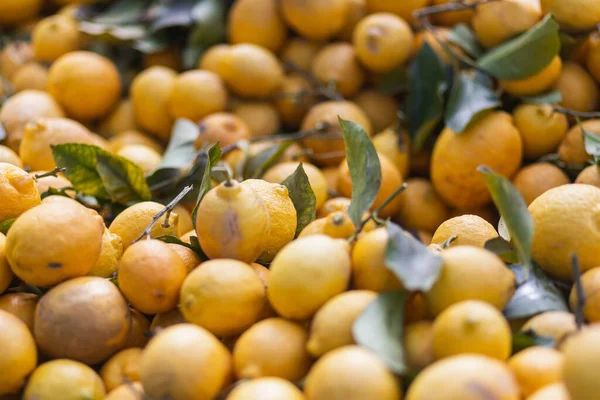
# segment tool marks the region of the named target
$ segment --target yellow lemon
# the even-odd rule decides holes
[[[3,310],[0,310],[0,344],[3,349],[3,355],[0,359],[0,367],[3,372],[0,377],[0,394],[7,394],[19,392],[29,374],[33,371],[37,364],[37,351],[35,342],[27,326],[17,317]]]
[[[531,395],[542,388],[556,383],[560,383],[562,379],[563,359],[563,354],[554,349],[535,346],[524,350],[511,357],[508,363],[511,369],[514,373],[521,388],[522,395],[526,397]]]
[[[11,164],[0,162],[0,221],[4,221],[15,218],[37,205],[41,203],[40,195],[33,177],[29,174],[20,168]]]

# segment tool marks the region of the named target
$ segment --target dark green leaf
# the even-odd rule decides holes
[[[221,157],[222,153],[221,149],[218,143],[217,143],[210,146],[207,150],[207,157],[202,174],[202,179],[199,186],[197,199],[196,204],[193,210],[192,215],[192,221],[194,225],[194,228],[196,228],[196,219],[198,206],[206,193],[212,188],[210,175],[213,167],[218,163]]]
[[[407,290],[416,291],[428,291],[438,279],[443,262],[442,258],[436,255],[423,244],[411,235],[407,235],[398,225],[391,223],[387,223],[388,239],[385,258],[386,266],[400,279]]]
[[[15,218],[0,222],[0,233],[4,234],[5,236],[8,232],[8,231],[13,224],[16,220],[16,218]]]
[[[482,75],[477,74],[473,76],[464,72],[459,74],[454,83],[445,114],[445,120],[446,126],[456,133],[461,133],[466,129],[467,125],[483,112],[497,107],[502,105],[500,100],[486,80]]]
[[[297,220],[296,237],[302,230],[302,229],[316,218],[316,198],[302,164],[299,164],[295,172],[284,180],[282,184],[288,188],[289,195],[295,207],[297,216]]]
[[[408,69],[404,66],[400,66],[388,72],[383,74],[378,80],[377,85],[377,89],[380,93],[388,95],[395,95],[404,92],[408,89]]]
[[[353,326],[353,335],[356,343],[373,351],[386,362],[389,368],[396,374],[403,374],[407,369],[405,364],[404,355],[403,335],[404,317],[404,309],[407,296],[407,292],[403,291],[392,291],[379,294],[376,300],[369,304],[365,311],[358,317]]]
[[[560,51],[559,27],[550,13],[543,20],[528,31],[510,40],[491,50],[477,61],[477,66],[496,78],[506,80],[519,80],[533,76],[545,68]]]
[[[194,6],[191,12],[192,18],[195,24],[194,28],[191,30],[188,42],[196,46],[207,48],[215,44],[225,41],[226,37],[226,11],[225,6],[221,0],[202,0]]]
[[[526,97],[521,97],[522,103],[535,104],[559,104],[562,100],[562,96],[560,91],[556,90],[550,92],[539,94],[541,95]]]
[[[499,257],[506,263],[514,264],[519,262],[518,257],[514,249],[510,243],[501,237],[497,237],[489,240],[485,243],[485,249],[495,254]]]
[[[351,121],[347,121],[338,117],[340,126],[343,134],[346,152],[346,157],[352,184],[352,198],[348,213],[355,226],[358,226],[365,212],[371,208],[378,193],[381,185],[381,168],[378,156],[374,146],[363,127]]]
[[[149,0],[121,0],[114,2],[105,10],[94,17],[92,21],[96,23],[108,25],[122,25],[140,22],[144,14],[149,3]]]
[[[195,236],[190,237],[196,240],[194,244],[187,243],[174,236],[165,235],[155,239],[160,240],[166,243],[180,245],[192,250],[199,256],[202,261],[208,260],[208,258],[201,249],[198,240]]]
[[[114,202],[127,205],[138,202],[152,200],[151,194],[145,179],[143,170],[137,165],[127,159],[111,153],[102,150],[97,153],[97,170],[104,185],[111,198]]]
[[[539,266],[533,264],[529,272],[527,267],[520,265],[513,265],[511,268],[517,277],[525,277],[525,281],[517,287],[515,293],[503,311],[507,319],[511,320],[515,319],[528,318],[543,312],[550,311],[568,311],[568,307],[560,291],[552,281],[544,273]]]
[[[462,23],[454,26],[450,31],[448,35],[448,41],[458,46],[467,53],[471,56],[477,58],[483,54],[483,50],[478,41],[476,36],[474,32],[467,24]]]
[[[80,193],[100,198],[108,199],[110,197],[96,168],[97,164],[97,155],[100,148],[91,145],[72,143],[51,146],[55,161],[58,167],[66,168],[64,173],[66,177],[72,184],[76,191]]]
[[[64,188],[58,189],[51,187],[49,187],[47,191],[41,193],[41,198],[42,200],[50,196],[57,195],[59,196],[71,198],[71,196],[69,196],[69,192],[74,190],[71,188]]]
[[[570,59],[574,52],[588,39],[588,35],[581,35],[578,37],[571,36],[570,34],[564,32],[560,32],[559,37],[561,45],[560,55],[563,60],[567,60]]]
[[[186,27],[192,25],[193,21],[191,14],[191,12],[195,5],[196,0],[179,0],[177,1],[159,2],[157,6],[151,9],[152,13],[155,17],[153,21],[150,25],[150,31],[153,32],[168,28],[181,26]]]
[[[440,58],[427,42],[425,42],[408,71],[409,87],[409,93],[406,108],[406,113],[409,124],[409,133],[413,141],[415,151],[420,149],[438,124],[442,118],[444,110],[444,96],[448,89],[445,70]]]
[[[513,334],[512,339],[512,344],[513,354],[517,353],[521,351],[530,347],[540,346],[543,347],[554,348],[556,343],[552,338],[540,336],[536,335],[534,331],[526,331],[524,332],[520,332]]]
[[[261,178],[268,169],[278,161],[293,142],[289,141],[283,141],[278,144],[268,148],[249,158],[244,167],[243,178],[248,179],[252,178],[255,179]]]
[[[485,166],[481,166],[477,168],[482,175],[494,202],[500,213],[511,237],[511,241],[515,247],[518,256],[521,263],[527,265],[531,265],[531,246],[533,235],[533,222],[525,202],[519,192],[508,179],[495,173]]]
[[[585,129],[584,125],[581,123],[580,119],[577,119],[578,126],[582,132],[584,138],[584,142],[585,148],[586,153],[593,157],[597,165],[600,163],[600,136],[596,134]]]
[[[205,261],[209,259],[205,254],[201,247],[198,239],[197,236],[190,236],[190,241],[192,250],[194,250],[201,260]]]

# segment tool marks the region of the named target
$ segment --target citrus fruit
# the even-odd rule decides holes
[[[581,280],[585,297],[583,311],[585,319],[589,322],[592,323],[600,322],[600,267],[596,267],[589,270],[582,275]],[[571,290],[569,300],[570,306],[573,311],[577,310],[578,304],[578,293],[575,285]]]
[[[175,243],[169,243],[168,245],[171,249],[173,251],[177,254],[183,263],[188,274],[201,263],[201,260],[197,253],[189,248]]]
[[[36,178],[35,183],[37,188],[40,194],[44,194],[44,193],[49,191],[51,188],[59,190],[68,188],[72,188],[72,183],[66,178],[63,175],[59,174],[55,176],[50,175],[40,178]],[[45,174],[50,171],[35,171],[30,173],[30,174],[35,176]],[[75,193],[72,191],[65,191],[69,196],[74,197]]]
[[[287,178],[294,173],[300,164],[301,164],[307,176],[316,199],[316,208],[318,211],[327,199],[327,184],[323,173],[318,168],[311,164],[307,163],[295,162],[289,161],[280,163],[272,167],[263,175],[262,179],[268,182],[277,183],[282,183]]]
[[[331,0],[324,2],[317,0],[283,0],[280,4],[283,17],[287,24],[301,36],[313,40],[325,40],[330,38],[340,32],[343,27],[349,8],[347,0]]]
[[[540,195],[553,188],[571,183],[568,176],[559,168],[549,163],[533,163],[521,169],[513,178],[513,184],[520,193],[527,205],[531,204]]]
[[[275,105],[284,126],[292,128],[297,128],[308,111],[316,102],[316,98],[313,92],[311,84],[302,76],[297,73],[290,73],[284,76],[282,84],[279,91],[276,95]]]
[[[227,397],[226,400],[279,400],[283,399],[288,400],[304,400],[305,398],[303,394],[298,388],[288,381],[278,378],[270,377],[268,378],[261,378],[246,382],[241,383],[240,385],[235,387]]]
[[[405,329],[403,340],[405,351],[406,362],[409,367],[418,370],[422,370],[434,362],[433,343],[433,323],[429,321],[421,321],[406,326]]]
[[[317,53],[318,53],[321,46],[321,42],[307,40],[301,37],[293,37],[288,40],[282,50],[280,56],[281,60],[285,63],[291,63],[304,70],[309,70]]]
[[[0,25],[5,25],[9,26],[16,25],[36,16],[40,11],[44,3],[44,0],[9,0],[1,2],[0,7]]]
[[[95,265],[88,273],[88,275],[109,278],[118,270],[119,261],[123,254],[123,243],[121,238],[116,234],[112,233],[106,228],[102,237],[101,253]]]
[[[272,135],[276,133],[280,130],[280,119],[276,108],[273,104],[266,102],[242,102],[233,107],[233,114],[234,114],[246,123],[253,137],[262,137]]]
[[[577,331],[577,328],[574,315],[566,311],[547,311],[533,317],[526,322],[521,329],[522,332],[531,332],[538,336],[544,337],[552,339],[555,343],[559,344],[568,336]]]
[[[13,76],[11,81],[13,90],[16,92],[27,90],[45,90],[48,78],[48,69],[40,63],[34,62],[29,62],[22,66]]]
[[[343,211],[334,211],[325,217],[316,219],[306,226],[300,233],[299,237],[303,237],[311,235],[320,234],[326,235],[333,238],[342,239],[349,239],[355,232],[356,228],[354,224],[347,213]]]
[[[32,43],[36,60],[43,61],[53,61],[66,53],[78,50],[80,44],[78,24],[76,20],[68,16],[56,14],[45,18],[36,24],[35,28],[32,35]]]
[[[453,26],[462,23],[469,24],[473,16],[473,10],[469,9],[465,9],[467,10],[453,11],[440,13],[432,16],[434,22],[439,25],[449,26]],[[440,5],[450,3],[454,0],[433,0],[432,5]]]
[[[544,13],[552,13],[562,28],[568,31],[582,31],[592,29],[596,24],[600,23],[600,5],[593,0],[576,0],[572,1],[564,0],[541,0],[542,9]]]
[[[576,178],[575,183],[592,185],[600,188],[600,176],[597,165],[592,165],[583,169]]]
[[[558,151],[561,160],[571,165],[583,164],[592,157],[585,151],[585,144],[582,129],[593,135],[600,135],[600,119],[591,119],[586,121],[582,122],[581,127],[577,124],[570,129],[560,144]]]
[[[592,34],[589,38],[589,48],[586,59],[586,66],[589,72],[590,72],[597,82],[600,82],[600,35],[596,34]]]
[[[162,155],[150,147],[143,144],[130,144],[123,147],[116,152],[116,154],[127,159],[140,167],[145,175],[150,175],[159,165],[162,159]]]
[[[536,159],[555,150],[558,145],[566,134],[568,127],[568,121],[566,115],[552,111],[552,106],[548,105],[522,104],[517,107],[513,113],[514,122],[520,133],[523,143],[523,152],[525,157],[531,159]]]
[[[539,4],[528,0],[509,0],[500,2],[492,2],[495,4],[484,4],[476,8],[471,21],[472,26],[479,41],[484,47],[489,48],[494,47],[517,35],[530,29],[541,19],[542,14]]]
[[[147,344],[148,340],[148,336],[150,329],[150,321],[140,312],[134,309],[130,308],[130,311],[132,319],[131,327],[130,328],[127,339],[122,349],[136,348],[137,347],[142,348]]]
[[[427,180],[423,178],[414,178],[406,180],[407,188],[399,196],[402,206],[397,214],[398,222],[406,229],[421,230],[429,232],[435,232],[441,224],[447,220],[449,215],[449,210],[436,193],[431,183]]]
[[[279,12],[279,3],[275,0],[236,0],[230,9],[227,22],[229,42],[233,44],[242,43],[252,43],[266,48],[275,52],[279,50],[284,43],[287,37],[287,27]]]
[[[40,203],[40,194],[37,188],[33,177],[20,168],[11,164],[0,162],[0,221],[4,221],[18,217],[26,211],[34,207]]]
[[[33,334],[35,309],[40,296],[30,293],[20,292],[18,293],[7,293],[0,296],[0,309],[9,313],[15,316],[25,323],[29,329]]]
[[[0,367],[3,372],[0,378],[0,394],[4,394],[17,393],[24,384],[27,377],[34,369],[37,364],[37,353],[36,344],[27,326],[20,319],[6,311],[0,309],[0,344],[3,349],[3,355],[0,359]]]
[[[131,99],[123,99],[118,104],[99,124],[97,128],[98,133],[109,138],[128,131],[134,131],[137,127],[135,120],[133,105]]]
[[[373,89],[365,89],[358,93],[352,100],[356,104],[363,110],[372,124],[372,128],[374,132],[381,132],[394,124],[398,120],[397,111],[399,107],[398,101],[392,96],[382,94]],[[377,135],[372,139],[375,141]]]
[[[348,0],[348,8],[342,29],[336,36],[344,41],[351,42],[353,32],[355,28],[359,21],[363,19],[367,14],[366,0]]]
[[[500,84],[507,93],[517,96],[533,96],[548,91],[555,83],[559,77],[562,67],[562,63],[559,56],[555,56],[550,63],[535,75],[523,79],[515,80],[501,80]]]
[[[396,167],[403,177],[409,176],[409,165],[411,160],[410,147],[411,145],[410,138],[406,131],[399,133],[394,129],[388,128],[372,137],[372,141],[377,153],[386,156]]]
[[[0,146],[0,163],[4,163],[11,164],[17,167],[22,168],[23,168],[23,165],[21,160],[17,154],[13,150],[8,147],[1,145]]]
[[[565,62],[560,75],[555,85],[554,89],[561,93],[561,105],[566,108],[577,111],[584,112],[589,112],[597,109],[600,99],[600,92],[592,76],[579,64],[572,62]]]
[[[217,44],[207,49],[207,50],[201,57],[199,61],[198,66],[200,69],[212,72],[222,76],[221,67],[222,63],[227,59],[229,52],[230,46],[227,44]]]
[[[135,144],[142,144],[153,149],[154,150],[159,153],[163,153],[164,149],[163,145],[153,138],[138,131],[134,130],[128,130],[117,134],[109,139],[109,144],[111,152],[118,152],[122,148],[128,145]]]
[[[553,383],[555,384],[548,385],[537,391],[525,400],[569,400],[571,399],[564,383]]]
[[[600,384],[594,371],[593,366],[598,364],[600,357],[600,325],[595,324],[585,328],[580,332],[574,335],[566,342],[563,349],[564,359],[563,372],[562,377],[565,383],[570,396],[571,400],[586,400],[590,398],[590,394],[600,392]]]
[[[194,144],[197,149],[199,149],[210,144],[219,143],[221,147],[231,146],[242,140],[249,139],[251,135],[250,127],[240,118],[233,114],[225,112],[217,112],[209,115],[200,121],[199,125],[200,129],[200,133]]]
[[[168,103],[171,116],[175,119],[182,118],[186,118],[194,121],[198,121],[210,114],[224,110],[227,103],[228,95],[224,84],[219,76],[213,72],[200,70],[191,70],[181,74],[175,79]]]
[[[314,76],[321,81],[324,86],[332,86],[343,96],[349,97],[355,95],[363,85],[365,77],[364,71],[358,61],[356,52],[351,44],[343,42],[335,42],[324,46],[319,50],[314,59],[311,66],[311,70]]]
[[[142,383],[138,382],[124,384],[112,390],[103,400],[144,400],[144,393]]]
[[[467,214],[452,218],[445,221],[438,227],[433,236],[432,243],[438,244],[442,244],[452,237],[456,236],[455,240],[451,242],[450,246],[457,246],[468,245],[483,248],[487,241],[498,237],[498,234],[493,226],[481,217],[474,215]]]
[[[322,218],[326,217],[330,214],[338,211],[347,212],[349,207],[351,203],[351,199],[346,197],[333,197],[325,202],[318,212],[317,217]]]
[[[123,350],[114,355],[108,360],[104,364],[100,370],[100,375],[104,383],[106,390],[109,392],[123,384],[139,381],[139,373],[142,350],[141,348],[128,348],[130,349]]]
[[[524,350],[511,357],[508,363],[511,369],[514,373],[521,388],[522,395],[526,397],[531,395],[540,389],[549,385],[562,382],[563,355],[559,351],[549,348],[534,346]]]

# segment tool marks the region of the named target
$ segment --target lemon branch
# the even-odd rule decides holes
[[[161,226],[167,228],[171,225],[168,222],[171,213],[176,206],[183,198],[188,193],[193,189],[193,185],[189,185],[184,188],[178,195],[159,212],[153,217],[152,221],[139,237],[133,240],[132,244],[137,242],[143,238],[150,239],[151,237],[151,232],[156,223],[165,215],[165,219]]]
[[[554,105],[556,106],[553,106],[553,111],[574,117],[589,119],[594,118],[600,118],[600,112],[582,112],[569,109],[559,106]]]
[[[321,95],[325,97],[330,100],[339,101],[343,101],[344,99],[340,93],[336,91],[333,84],[329,84],[326,86],[318,79],[314,75],[307,71],[301,68],[296,64],[288,60],[284,65],[284,70],[296,72],[303,76],[316,90],[316,94]]]
[[[572,256],[572,272],[574,281],[574,285],[576,292],[577,296],[575,310],[575,317],[578,329],[580,330],[584,323],[584,317],[583,312],[586,301],[586,298],[581,278],[581,272],[578,257],[575,253]]]
[[[62,173],[66,171],[66,168],[65,168],[58,167],[53,170],[42,174],[39,174],[33,175],[34,180],[38,181],[37,180],[42,178],[51,176],[56,177],[57,177],[59,173]]]
[[[352,243],[362,231],[369,221],[373,220],[379,224],[384,223],[379,217],[379,212],[393,201],[400,193],[406,189],[407,185],[408,184],[404,183],[400,187],[395,190],[390,196],[385,199],[385,201],[369,214],[368,217],[361,221],[360,225],[356,229],[354,233],[348,240],[349,243]]]

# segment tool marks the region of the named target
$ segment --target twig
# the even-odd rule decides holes
[[[338,92],[334,90],[330,87],[331,85],[324,86],[322,82],[309,72],[301,68],[296,64],[288,60],[284,65],[284,69],[289,71],[293,71],[298,73],[304,77],[310,84],[314,86],[319,94],[331,100],[340,101],[344,100],[343,96]]]
[[[590,119],[591,118],[600,118],[600,112],[581,112],[569,109],[559,106],[554,105],[552,109],[553,109],[553,111],[557,112],[574,117]]]
[[[581,330],[583,326],[584,322],[584,308],[586,301],[586,296],[584,291],[582,282],[581,277],[581,272],[579,264],[578,256],[574,253],[572,256],[572,271],[576,293],[576,297],[577,301],[575,307],[575,317],[578,329]]]
[[[349,243],[352,243],[362,231],[367,224],[371,220],[380,221],[378,216],[379,212],[393,201],[400,193],[406,189],[407,185],[405,182],[400,187],[395,190],[385,201],[369,214],[368,217],[361,221],[360,225],[356,229],[354,233],[348,240]]]
[[[34,179],[34,180],[38,181],[37,180],[42,178],[51,176],[56,177],[58,176],[58,173],[62,173],[66,171],[66,168],[65,168],[58,167],[53,170],[52,171],[41,174],[39,174],[33,175]]]
[[[439,246],[443,249],[444,249],[448,248],[458,237],[458,235],[453,235],[450,237]]]
[[[170,214],[178,203],[193,189],[193,185],[189,185],[184,188],[178,195],[159,212],[154,216],[152,221],[139,237],[133,240],[132,244],[137,242],[145,237],[150,240],[151,236],[151,232],[155,224],[166,214],[165,222],[161,225],[166,228],[170,227],[169,226],[168,221]]]

